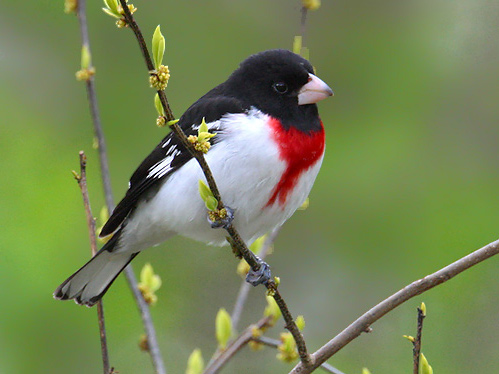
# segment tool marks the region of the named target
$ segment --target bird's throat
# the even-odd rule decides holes
[[[271,117],[268,123],[271,129],[271,135],[278,147],[280,159],[286,163],[286,168],[267,203],[266,207],[271,206],[277,203],[284,208],[288,196],[295,186],[301,175],[320,160],[324,152],[325,146],[325,134],[322,122],[320,122],[320,130],[316,131],[305,132],[295,127],[291,126],[286,129],[279,120]]]

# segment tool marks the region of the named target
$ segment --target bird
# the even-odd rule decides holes
[[[284,49],[273,49],[254,54],[245,59],[226,81],[215,87],[191,105],[179,119],[178,124],[187,136],[196,135],[202,122],[206,123],[209,132],[216,135],[210,139],[211,147],[205,156],[226,206],[234,215],[232,223],[244,241],[250,243],[271,230],[283,224],[303,203],[309,195],[322,163],[325,149],[325,132],[316,103],[334,94],[331,88],[314,74],[314,69],[310,62],[299,55]],[[198,190],[199,180],[205,181],[204,175],[196,160],[171,131],[141,163],[130,178],[128,190],[103,227],[99,235],[110,238],[90,260],[60,285],[53,294],[54,298],[62,300],[74,299],[77,304],[92,306],[100,300],[123,269],[143,250],[161,243],[175,234],[217,246],[227,244],[225,230],[214,229],[207,218],[207,210]]]

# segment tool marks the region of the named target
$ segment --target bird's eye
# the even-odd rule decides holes
[[[273,89],[278,93],[283,94],[287,92],[288,90],[288,86],[283,82],[278,82],[273,84]]]

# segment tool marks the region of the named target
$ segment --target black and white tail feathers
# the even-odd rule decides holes
[[[120,273],[138,253],[129,253],[112,252],[118,240],[119,232],[105,244],[103,248],[82,267],[61,284],[55,291],[53,295],[56,299],[63,300],[74,299],[77,304],[81,304],[90,307],[99,301]]]

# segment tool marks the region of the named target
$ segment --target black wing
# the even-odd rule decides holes
[[[111,216],[102,229],[99,236],[106,236],[114,232],[134,209],[142,198],[146,196],[146,192],[153,191],[152,186],[157,186],[159,182],[164,180],[170,175],[193,158],[189,151],[185,148],[174,134],[170,132],[140,165],[131,177],[129,187],[125,196],[116,207]],[[193,104],[180,119],[179,124],[187,136],[197,134],[197,127],[204,117],[207,124],[218,120],[227,113],[243,113],[248,109],[238,99],[216,96],[219,86]],[[210,131],[220,133],[223,129],[210,127]],[[217,136],[211,140],[212,145],[217,143]]]

